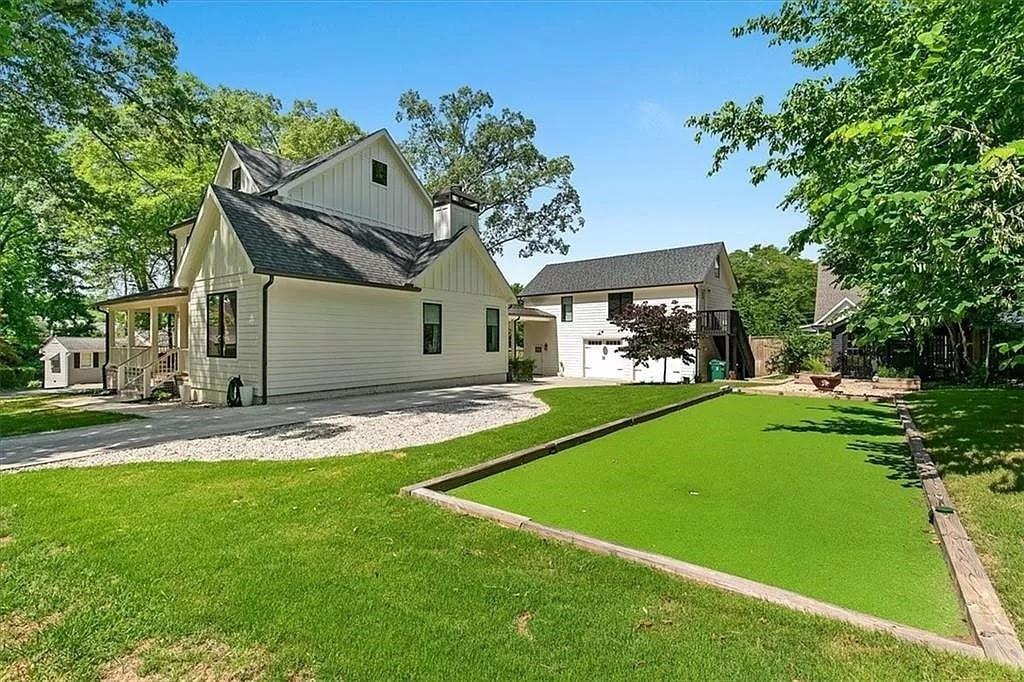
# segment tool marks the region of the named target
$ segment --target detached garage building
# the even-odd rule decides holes
[[[662,361],[637,367],[620,353],[630,339],[610,321],[616,313],[634,303],[645,303],[687,306],[695,313],[695,324],[699,339],[695,362],[686,362],[681,358],[668,359],[667,378],[670,383],[707,380],[707,362],[714,358],[723,358],[738,377],[753,376],[753,360],[738,313],[732,308],[736,285],[723,242],[698,245],[547,265],[522,289],[522,305],[510,310],[509,318],[523,324],[525,356],[534,360],[534,374],[619,380],[623,382],[662,381]]]
[[[105,339],[101,337],[80,337],[52,336],[42,347],[40,352],[43,362],[43,388],[63,388],[78,384],[102,383],[102,368],[106,361]]]

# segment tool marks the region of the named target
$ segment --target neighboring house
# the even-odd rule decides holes
[[[736,285],[724,244],[714,243],[547,265],[521,291],[521,307],[510,309],[510,317],[523,323],[525,356],[534,359],[536,374],[615,379],[626,381],[662,381],[662,364],[659,360],[637,368],[618,352],[629,340],[610,320],[616,311],[632,303],[677,304],[694,309],[700,340],[694,363],[684,363],[681,358],[669,359],[668,378],[674,382],[707,379],[708,361],[717,357],[728,359],[728,366],[740,376],[752,376],[752,359],[738,314],[731,308]]]
[[[79,384],[93,384],[102,382],[102,368],[106,361],[105,340],[101,337],[81,337],[51,336],[40,349],[40,354],[43,364],[43,388],[63,388]]]
[[[233,376],[254,388],[259,401],[505,380],[507,367],[506,310],[516,297],[478,237],[478,202],[455,187],[430,197],[387,131],[380,130],[314,159],[299,164],[232,142],[227,145],[197,215],[169,228],[175,245],[175,273],[170,287],[104,301],[110,357],[107,374],[110,385],[129,394],[144,394],[169,377],[186,377],[193,399],[223,403]],[[139,327],[159,343],[137,345]]]
[[[803,328],[809,331],[829,334],[831,338],[831,364],[833,370],[854,378],[871,378],[880,367],[913,368],[922,378],[937,378],[951,375],[954,367],[954,348],[945,330],[937,329],[916,339],[907,338],[890,340],[884,343],[858,347],[855,332],[849,327],[850,316],[862,302],[862,293],[856,289],[844,288],[836,275],[824,263],[819,263],[817,276],[814,321]]]

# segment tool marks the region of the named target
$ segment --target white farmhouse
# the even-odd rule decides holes
[[[668,381],[683,382],[707,379],[708,360],[721,357],[738,377],[753,376],[753,359],[738,313],[731,307],[736,288],[725,245],[720,242],[547,265],[521,291],[522,306],[510,310],[511,319],[523,323],[525,356],[534,360],[535,374],[640,381],[662,381],[663,367],[660,361],[637,367],[618,352],[629,340],[610,320],[616,311],[632,303],[646,303],[687,306],[696,313],[695,325],[700,339],[694,362],[684,362],[681,357],[668,360]]]
[[[387,131],[381,130],[302,164],[229,142],[197,215],[170,228],[176,251],[176,267],[171,287],[103,301],[100,306],[107,314],[107,384],[129,395],[145,394],[170,377],[186,378],[194,400],[223,403],[233,377],[254,388],[258,401],[505,380],[507,365],[507,308],[516,298],[477,235],[479,203],[455,187],[430,197]]]

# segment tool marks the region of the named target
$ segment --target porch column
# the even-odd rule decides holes
[[[158,356],[159,350],[159,312],[158,308],[155,304],[151,304],[149,308],[149,326],[150,358],[151,362],[155,362]]]
[[[126,311],[127,317],[127,348],[126,359],[132,357],[132,350],[135,345],[135,311],[129,307]]]
[[[177,309],[176,321],[177,325],[177,339],[178,347],[187,349],[189,347],[188,300],[178,304]]]

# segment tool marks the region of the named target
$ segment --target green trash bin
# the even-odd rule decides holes
[[[709,373],[712,381],[721,381],[726,379],[726,368],[727,366],[725,361],[720,359],[712,359],[709,363]]]

